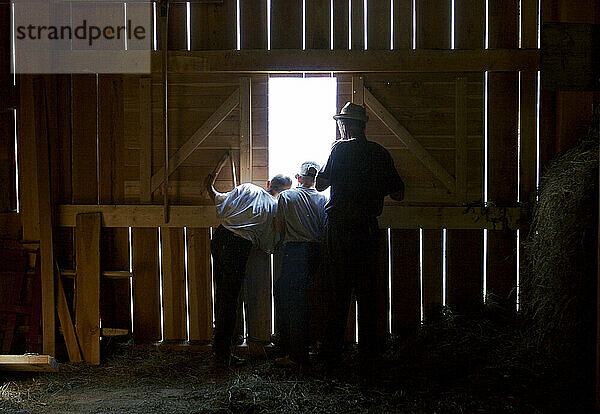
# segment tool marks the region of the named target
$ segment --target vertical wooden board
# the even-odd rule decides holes
[[[98,187],[100,203],[122,202],[124,195],[124,155],[125,151],[124,140],[124,112],[123,79],[122,75],[98,75],[98,142],[99,180]]]
[[[422,272],[424,320],[430,322],[439,318],[442,304],[442,230],[437,230],[423,229],[423,265]]]
[[[538,48],[538,28],[539,6],[539,0],[521,0],[521,47],[526,48]]]
[[[302,49],[302,2],[295,0],[276,0],[271,3],[271,49]]]
[[[212,299],[211,251],[210,250],[210,237],[208,228],[187,228],[188,261],[189,316],[190,324],[189,341],[211,341],[213,328]]]
[[[49,122],[48,118],[46,89],[44,79],[38,78],[33,81],[35,132],[35,143],[37,150],[37,163],[36,168],[37,180],[37,196],[39,216],[41,269],[42,323],[43,333],[43,352],[50,355],[55,355],[55,321],[54,260],[52,227],[53,209],[50,188],[50,173],[48,148]]]
[[[517,114],[518,108],[517,73],[503,72],[494,72],[488,74],[488,154],[488,200],[500,205],[509,205],[517,202]],[[509,300],[510,294],[516,286],[517,277],[516,254],[516,233],[511,232],[488,231],[487,290],[502,299],[514,304],[516,297],[514,294]],[[518,44],[518,4],[490,2],[489,7],[489,48],[516,48]]]
[[[246,305],[247,312],[246,316],[248,335],[248,340],[270,342],[271,334],[271,299],[272,295],[271,288],[271,279],[270,264],[271,256],[253,247],[247,263],[246,270],[246,278],[244,284],[244,301]]]
[[[450,49],[451,43],[451,0],[416,0],[416,42],[417,48],[428,49]],[[442,304],[442,230],[423,230],[423,254],[422,273],[424,320],[428,322],[439,318]]]
[[[158,228],[133,228],[132,233],[133,263],[133,337],[136,342],[153,342],[161,339],[161,315],[159,290],[160,286],[160,275],[158,255],[159,251]]]
[[[237,42],[236,1],[237,0],[223,0],[223,3],[211,4],[191,3],[190,7],[191,41],[191,50],[221,50],[236,49]]]
[[[164,338],[165,341],[182,341],[187,339],[186,312],[186,284],[184,263],[183,228],[169,228],[165,227],[161,229],[161,242],[162,262],[163,290]]]
[[[367,3],[367,49],[372,50],[389,50],[391,45],[391,3],[388,1],[382,0],[380,1],[371,1]]]
[[[76,268],[77,279],[76,288],[76,298],[75,325],[84,360],[90,364],[96,365],[100,364],[100,315],[99,311],[100,291],[100,241],[101,213],[77,215],[75,232],[76,236],[76,255],[77,259]]]
[[[516,302],[517,270],[516,251],[517,247],[516,242],[516,232],[512,231],[489,231],[487,238],[487,290],[486,294],[492,294],[503,303],[510,303],[514,304]]]
[[[413,0],[394,0],[393,5],[394,10],[393,17],[393,49],[411,49],[413,44]]]
[[[185,2],[178,3],[174,2],[175,3],[169,3],[168,30],[168,50],[187,50],[187,8]],[[157,3],[157,12],[160,16],[160,7]]]
[[[99,200],[101,204],[118,204],[124,202],[124,177],[125,163],[124,156],[125,152],[124,139],[124,98],[123,79],[122,75],[98,75],[98,144],[99,180],[98,184]],[[129,280],[103,279],[101,283],[101,317],[103,326],[109,328],[131,329],[131,293]],[[129,230],[125,228],[107,228],[102,232],[101,239],[102,253],[101,264],[102,270],[129,270]]]
[[[30,190],[19,193],[23,227],[23,240],[28,241],[35,241],[39,240],[39,209],[37,197],[37,176],[36,172],[37,160],[37,155],[35,139],[35,122],[34,103],[33,84],[34,76],[30,75],[20,75],[19,90],[20,99],[17,113],[18,129],[18,161],[20,173],[19,174],[19,188],[24,189],[26,188]]]
[[[459,314],[474,310],[482,303],[483,293],[483,230],[447,230],[447,249],[447,305]]]
[[[306,0],[305,7],[305,37],[306,49],[330,49],[330,42],[331,4],[330,0]]]
[[[411,333],[415,332],[420,325],[421,317],[420,265],[419,261],[420,241],[419,230],[401,230],[395,229],[391,231],[392,279],[392,310],[392,333],[403,339]]]
[[[478,0],[455,0],[454,6],[455,26],[455,35],[454,40],[456,49],[483,49],[485,42],[485,2]]]
[[[16,209],[16,186],[15,163],[15,146],[14,123],[14,111],[0,112],[0,212],[4,213]]]
[[[241,49],[267,49],[267,2],[264,0],[246,0],[240,3],[240,45]]]
[[[417,24],[416,31],[416,42],[417,48],[428,49],[450,49],[451,43],[451,0],[416,0],[416,20]]]
[[[483,238],[482,231],[458,230],[447,230],[447,304],[458,312],[467,312],[475,308],[482,301],[483,277]],[[485,40],[485,3],[477,0],[455,0],[455,49],[483,49]],[[465,174],[469,174],[468,161],[461,167],[459,159],[460,148],[466,144],[459,137],[463,138],[464,133],[469,134],[468,119],[469,113],[459,107],[460,95],[457,82],[457,109],[456,115],[457,141],[456,145],[457,163],[456,167],[457,183],[457,189],[462,189],[459,178]],[[458,197],[457,202],[466,202],[483,198],[483,179],[475,196],[467,196],[464,192]],[[481,146],[479,159],[483,160],[483,144]],[[473,177],[466,177],[469,182]]]
[[[520,201],[535,203],[537,160],[537,130],[538,126],[537,115],[537,72],[520,72],[520,178],[519,182],[520,186]]]
[[[364,37],[364,0],[351,0],[350,12],[351,32],[350,36],[351,38],[350,42],[352,50],[362,50],[365,48]]]
[[[333,49],[349,49],[349,17],[348,0],[333,0]]]
[[[556,155],[556,93],[553,91],[546,91],[542,89],[540,95],[540,123],[539,162],[540,176],[544,175],[545,169],[549,162]]]
[[[466,78],[456,78],[455,115],[456,130],[455,135],[456,139],[455,148],[455,170],[457,203],[464,204],[468,202],[467,196],[468,178],[468,122],[466,86]]]
[[[72,112],[72,196],[74,203],[85,204],[96,204],[98,200],[97,159],[97,94],[96,75],[72,75],[72,108],[77,109]]]
[[[152,166],[152,91],[151,78],[146,77],[139,79],[139,124],[140,158],[140,202],[144,204],[150,204],[152,197],[151,186]]]
[[[240,80],[239,107],[239,142],[240,152],[239,169],[240,183],[252,182],[252,168],[253,166],[252,153],[252,89],[251,78],[243,76]],[[231,163],[235,163],[232,159]]]
[[[350,345],[357,343],[357,332],[356,334],[357,326],[357,300],[353,290],[352,292],[350,304],[348,315],[348,319],[344,339],[345,344]]]
[[[380,229],[378,236],[377,268],[376,281],[376,300],[377,306],[376,335],[378,342],[382,345],[387,338],[389,331],[389,262],[388,229]]]
[[[72,197],[71,164],[71,75],[56,75],[56,100],[50,103],[49,107],[54,105],[56,109],[57,123],[57,133],[55,137],[51,136],[51,141],[49,145],[51,160],[51,176],[52,198],[55,203],[71,203]],[[55,257],[60,268],[72,269],[74,265],[73,228],[54,228]]]

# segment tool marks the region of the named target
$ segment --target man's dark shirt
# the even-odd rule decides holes
[[[379,216],[382,212],[384,197],[403,188],[403,183],[396,170],[391,156],[385,148],[373,141],[351,139],[353,140],[338,141],[334,144],[327,162],[317,176],[317,188],[320,177],[328,180],[331,187],[331,197],[325,208],[330,219],[366,219]]]

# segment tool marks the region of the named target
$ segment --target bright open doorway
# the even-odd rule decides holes
[[[295,184],[295,177],[301,163],[308,160],[314,161],[321,165],[325,164],[336,135],[336,124],[332,117],[336,112],[337,79],[333,77],[320,77],[304,78],[281,77],[269,79],[269,158],[269,177],[280,173],[290,176]]]

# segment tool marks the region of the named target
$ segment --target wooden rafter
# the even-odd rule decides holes
[[[364,91],[364,101],[366,105],[391,131],[395,135],[404,143],[410,152],[418,158],[422,162],[424,166],[432,172],[436,178],[438,178],[451,194],[456,192],[456,185],[455,180],[439,162],[400,124],[397,120],[372,94],[365,86]]]
[[[221,123],[239,104],[239,88],[226,99],[226,100],[192,135],[169,159],[169,166],[168,175],[172,174],[193,152]],[[165,180],[165,168],[163,167],[152,176],[151,187],[153,193]]]

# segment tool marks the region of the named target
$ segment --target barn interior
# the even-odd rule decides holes
[[[15,12],[23,3],[0,3],[0,331],[0,409],[9,412],[260,412],[303,411],[336,412],[506,412],[589,411],[600,406],[600,331],[598,323],[598,134],[600,127],[600,2],[593,0],[166,0],[110,4],[112,18],[124,22],[137,6],[149,12],[152,30],[145,44],[150,62],[147,73],[15,73]],[[380,244],[373,281],[378,293],[377,337],[388,346],[372,377],[366,380],[356,365],[357,305],[350,306],[342,366],[331,371],[316,363],[310,372],[274,368],[270,350],[277,333],[272,292],[281,268],[281,255],[253,250],[248,263],[236,333],[236,352],[248,358],[248,366],[218,374],[209,368],[214,319],[214,282],[210,246],[213,229],[219,225],[214,206],[203,190],[203,180],[227,152],[232,160],[219,175],[215,186],[224,193],[247,181],[263,187],[274,173],[294,174],[304,156],[324,163],[337,134],[332,118],[348,101],[365,106],[369,118],[365,135],[388,149],[407,190],[403,202],[387,199],[379,223]],[[329,302],[318,273],[310,289],[310,339],[316,350],[322,337]],[[68,8],[49,3],[46,10],[74,20],[85,3],[67,2]]]

